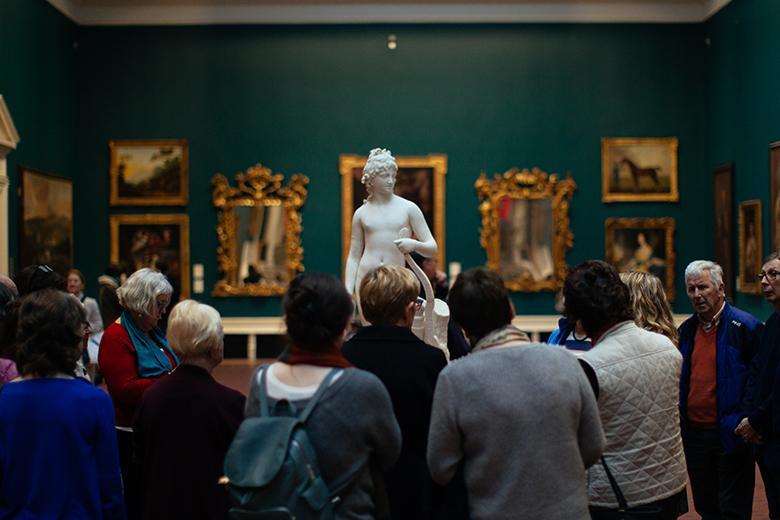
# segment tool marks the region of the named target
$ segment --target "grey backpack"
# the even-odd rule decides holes
[[[331,370],[301,413],[297,416],[294,404],[285,400],[279,401],[270,409],[266,392],[266,368],[261,371],[259,390],[260,416],[246,418],[241,424],[227,452],[224,464],[224,472],[228,480],[227,489],[231,505],[229,515],[232,520],[277,519],[334,519],[334,508],[338,500],[336,493],[345,486],[339,486],[335,493],[329,490],[320,473],[315,452],[311,444],[305,428],[306,421],[324,392],[339,370]]]

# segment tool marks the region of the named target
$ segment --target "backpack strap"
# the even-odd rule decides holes
[[[258,391],[260,417],[266,417],[270,415],[267,392],[266,387],[266,372],[270,369],[270,365],[269,365],[261,369]]]
[[[310,400],[306,407],[298,417],[299,423],[304,424],[308,417],[324,392],[338,373],[343,371],[335,368],[330,371],[319,385],[317,390]],[[258,391],[260,417],[266,417],[270,415],[269,399],[267,393],[267,388],[266,375],[268,370],[270,370],[271,364],[261,369]]]
[[[333,368],[329,372],[320,384],[317,390],[310,400],[306,407],[298,417],[299,423],[304,424],[323,394],[330,384],[336,375],[342,372],[342,370]]]

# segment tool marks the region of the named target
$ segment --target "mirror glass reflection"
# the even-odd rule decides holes
[[[287,223],[285,212],[281,205],[266,206],[261,205],[252,207],[242,206],[233,209],[236,216],[239,266],[232,284],[240,287],[263,282],[268,283],[278,283],[284,286],[289,282],[288,275],[285,236]]]
[[[536,281],[548,280],[553,277],[555,267],[552,253],[553,237],[552,219],[553,221],[552,203],[551,199],[515,199],[505,196],[499,201],[500,265],[500,273],[504,279],[528,277]]]

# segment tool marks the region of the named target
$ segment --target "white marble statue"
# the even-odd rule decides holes
[[[396,161],[388,150],[377,148],[370,152],[361,180],[369,194],[362,206],[355,211],[352,222],[351,240],[345,275],[345,284],[349,293],[354,295],[358,292],[362,278],[373,269],[384,264],[409,265],[418,277],[425,291],[426,299],[422,309],[417,313],[412,330],[422,340],[443,350],[445,356],[449,361],[449,352],[447,348],[447,325],[449,318],[449,309],[443,301],[435,300],[430,281],[408,254],[415,251],[427,258],[437,255],[437,245],[420,209],[416,204],[394,194],[397,171]]]
[[[405,265],[404,255],[415,251],[425,257],[431,258],[437,254],[437,244],[426,222],[422,212],[416,204],[394,194],[398,166],[395,160],[388,150],[378,148],[371,150],[360,181],[365,185],[369,195],[361,207],[356,210],[353,216],[349,254],[346,265],[345,284],[350,295],[356,293],[365,274],[383,264]],[[403,228],[410,230],[418,238],[401,238]]]

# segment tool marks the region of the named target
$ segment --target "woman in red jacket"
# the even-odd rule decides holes
[[[119,301],[124,309],[118,320],[107,327],[101,340],[98,357],[98,363],[114,405],[117,433],[128,514],[128,518],[137,518],[137,481],[132,469],[133,452],[132,447],[132,425],[136,409],[145,390],[158,380],[168,374],[178,365],[179,361],[162,332],[157,326],[170,303],[173,288],[163,274],[144,268],[134,272],[117,291]]]

